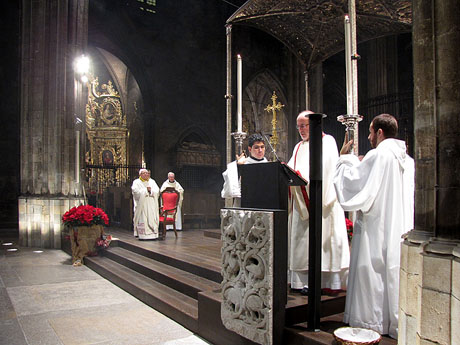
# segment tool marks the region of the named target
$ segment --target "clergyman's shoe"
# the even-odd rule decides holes
[[[308,295],[308,291],[309,291],[308,287],[303,287],[301,291],[300,290],[300,294],[305,296]]]

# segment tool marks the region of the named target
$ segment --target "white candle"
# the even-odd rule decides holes
[[[350,20],[348,15],[345,15],[344,20],[345,42],[345,46],[346,80],[347,106],[347,114],[352,116],[353,112],[353,83],[352,85],[353,78],[352,74],[351,47],[352,49],[351,42],[351,25]]]
[[[237,55],[237,132],[242,132],[242,59],[240,55]]]

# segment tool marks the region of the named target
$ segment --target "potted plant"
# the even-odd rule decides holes
[[[102,209],[94,207],[90,205],[80,205],[80,206],[72,208],[61,217],[64,225],[70,228],[70,235],[72,255],[72,262],[74,266],[78,266],[82,265],[84,255],[87,256],[97,255],[97,247],[101,247],[106,248],[111,240],[104,235],[103,225],[104,226],[108,225],[109,219],[107,215]]]

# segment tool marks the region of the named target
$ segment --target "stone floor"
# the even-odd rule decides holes
[[[146,305],[84,266],[73,267],[69,256],[61,250],[36,249],[19,247],[14,239],[0,238],[0,344],[10,345],[35,344],[53,345],[100,344],[167,344],[200,345],[208,343],[174,321]]]

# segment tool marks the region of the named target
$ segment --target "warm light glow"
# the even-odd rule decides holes
[[[83,75],[87,74],[89,72],[90,62],[89,58],[87,56],[83,55],[82,55],[75,60],[75,72],[80,74]]]
[[[37,250],[33,251],[33,253],[43,253],[43,251],[41,250]]]
[[[87,83],[88,81],[88,77],[85,75],[84,74],[81,78],[81,80],[83,83]]]
[[[10,246],[14,244],[10,242],[6,242],[1,245],[8,246]]]
[[[6,250],[12,252],[14,251],[17,251],[19,249],[15,248],[11,248],[9,249]]]

